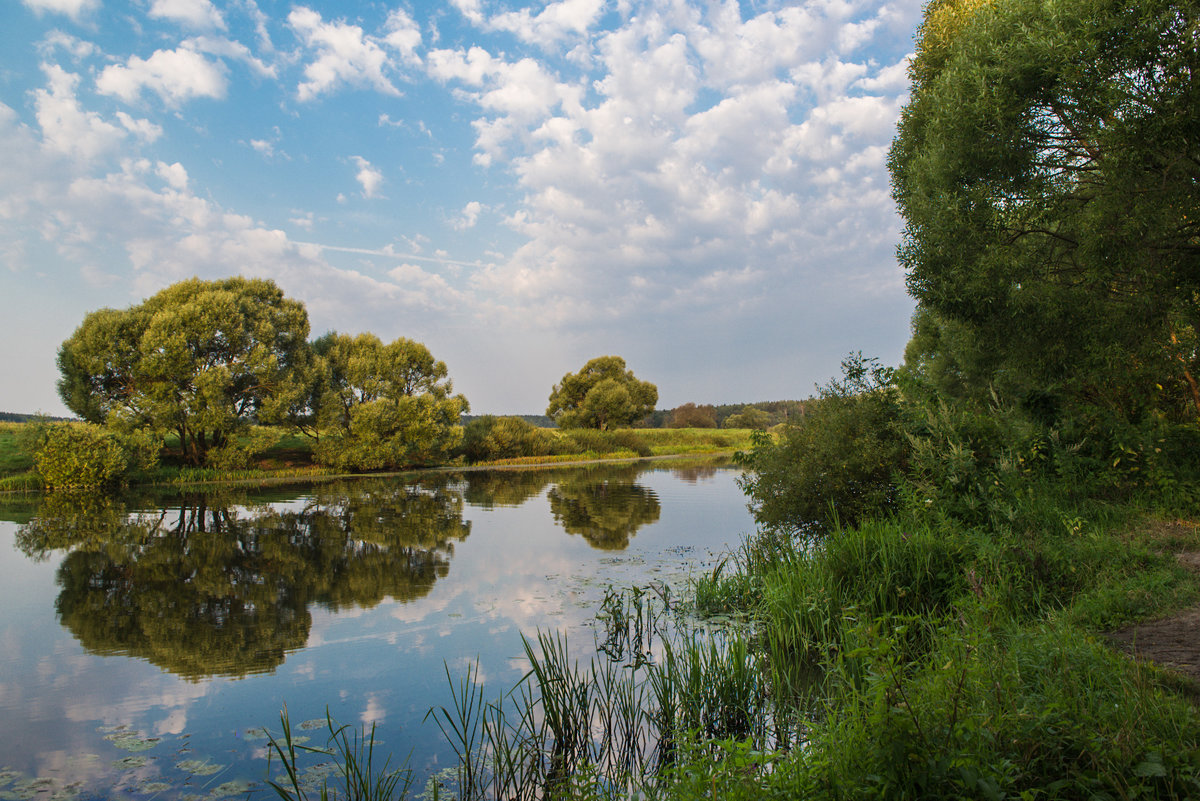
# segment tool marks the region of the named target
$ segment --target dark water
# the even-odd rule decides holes
[[[405,758],[421,779],[449,766],[451,753],[433,722],[422,722],[430,706],[450,704],[446,670],[457,680],[474,663],[490,694],[509,689],[526,671],[520,634],[552,629],[567,633],[573,652],[586,661],[593,648],[592,622],[606,588],[662,583],[679,589],[753,529],[733,468],[633,465],[440,475],[416,481],[368,479],[273,491],[226,491],[205,495],[0,501],[0,798],[170,798],[269,797],[266,729],[279,734],[279,711],[287,705],[295,733],[323,746],[326,711],[341,723],[374,725],[381,750]]]

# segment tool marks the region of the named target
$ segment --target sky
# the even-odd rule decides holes
[[[906,69],[922,4],[919,0],[691,1],[681,0],[469,0],[341,3],[319,0],[5,0],[0,15],[0,411],[67,414],[56,392],[56,350],[91,310],[129,307],[182,278],[268,277],[308,309],[313,338],[329,330],[425,342],[477,414],[541,414],[554,384],[595,356],[614,354],[659,390],[659,407],[806,398],[839,372],[839,362],[854,350],[898,365],[914,308],[895,257],[901,226],[891,195],[885,157],[909,88]]]

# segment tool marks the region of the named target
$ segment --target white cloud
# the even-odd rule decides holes
[[[103,119],[98,113],[84,110],[79,103],[75,93],[79,82],[78,76],[52,64],[43,64],[42,68],[47,78],[47,88],[35,90],[33,94],[37,121],[42,131],[43,145],[49,150],[85,161],[90,161],[118,149],[125,139],[131,126],[135,128],[140,124],[150,125],[144,121],[134,121],[129,117],[129,125],[116,125]]]
[[[359,156],[352,156],[351,159],[359,169],[355,177],[362,188],[362,197],[369,199],[378,197],[379,189],[384,181],[383,174],[367,160]]]
[[[69,54],[74,60],[78,61],[98,53],[99,49],[94,43],[84,40],[58,30],[52,30],[37,45],[38,52],[44,58],[49,60],[56,49],[60,49]]]
[[[477,224],[479,217],[484,207],[479,201],[469,201],[463,208],[459,216],[451,222],[452,227],[460,231],[472,228]]]
[[[161,161],[156,164],[155,170],[156,174],[166,182],[169,186],[177,191],[185,191],[188,187],[188,175],[185,168],[178,162],[169,165]]]
[[[546,48],[554,47],[565,38],[572,36],[581,36],[597,23],[604,8],[605,0],[562,0],[549,3],[536,15],[528,9],[502,13],[488,21],[489,27],[514,33],[521,40]]]
[[[253,55],[249,48],[239,42],[223,37],[200,36],[185,40],[180,47],[186,49],[230,59],[244,63],[251,68],[254,73],[261,77],[274,78],[278,75],[275,65],[270,65]]]
[[[394,69],[388,50],[398,51],[402,61],[414,63],[419,62],[414,49],[419,43],[419,31],[407,14],[398,10],[391,13],[385,25],[388,34],[381,39],[365,35],[361,27],[343,22],[325,22],[318,12],[306,7],[296,7],[288,15],[288,23],[307,49],[315,52],[316,58],[304,67],[305,79],[297,88],[297,98],[302,101],[311,100],[344,84],[355,86],[369,86],[382,93],[395,96],[400,94],[386,73]]]
[[[153,0],[148,13],[151,18],[166,19],[192,29],[203,30],[216,29],[223,30],[227,27],[224,18],[209,0]]]
[[[197,97],[220,99],[225,96],[227,84],[223,68],[219,65],[209,61],[196,51],[184,46],[173,50],[157,50],[147,60],[132,55],[124,65],[114,64],[105,68],[96,79],[97,89],[103,94],[114,95],[129,103],[135,102],[145,88],[155,92],[168,105],[175,106]]]
[[[54,13],[63,14],[77,20],[100,7],[100,0],[23,0],[24,5],[39,14],[46,13]]]

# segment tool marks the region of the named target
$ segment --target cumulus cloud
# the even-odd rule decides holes
[[[362,197],[369,199],[379,197],[379,190],[385,180],[383,174],[367,160],[359,156],[352,156],[351,159],[358,169],[355,177],[362,189]]]
[[[460,214],[451,223],[456,230],[466,230],[474,227],[478,223],[479,216],[483,209],[483,205],[477,201],[469,201],[463,208]]]
[[[42,64],[47,80],[47,87],[33,92],[36,119],[41,129],[43,146],[49,150],[87,162],[119,149],[130,133],[145,141],[154,141],[161,133],[160,127],[144,119],[135,119],[122,112],[117,113],[117,124],[105,120],[98,112],[84,110],[75,94],[80,78],[54,64]]]
[[[23,0],[24,5],[39,14],[46,13],[52,13],[63,14],[74,19],[78,19],[100,7],[100,0]]]
[[[148,13],[151,18],[166,19],[180,24],[188,28],[201,30],[216,29],[224,30],[226,26],[224,18],[209,0],[153,0]]]
[[[157,50],[147,59],[131,55],[124,65],[114,64],[104,68],[96,80],[97,89],[103,94],[116,96],[128,103],[135,103],[145,89],[155,92],[167,105],[177,106],[188,100],[200,97],[220,99],[225,96],[227,85],[224,69],[219,63],[211,62],[198,52],[186,46],[171,50]]]
[[[420,30],[405,12],[398,9],[390,13],[385,24],[385,35],[381,37],[369,36],[358,26],[339,21],[327,22],[314,10],[302,6],[293,9],[288,16],[288,23],[306,49],[314,53],[315,59],[304,67],[305,80],[297,86],[297,98],[302,101],[309,101],[344,84],[357,87],[368,86],[382,93],[395,96],[401,94],[387,74],[394,70],[393,55],[403,63],[420,63],[415,51],[420,43]]]

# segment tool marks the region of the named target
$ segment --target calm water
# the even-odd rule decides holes
[[[457,680],[476,659],[490,696],[510,688],[526,670],[520,634],[552,629],[568,632],[572,652],[586,660],[593,648],[591,622],[606,588],[661,582],[680,588],[754,528],[732,468],[679,468],[649,464],[475,473],[410,481],[371,479],[282,490],[115,499],[0,501],[0,798],[156,798],[233,797],[257,786],[256,797],[268,799],[265,727],[278,735],[280,709],[286,704],[296,733],[323,745],[325,710],[342,723],[375,723],[382,750],[404,757],[422,778],[452,763],[434,722],[422,723],[429,707],[449,703],[446,667]]]

